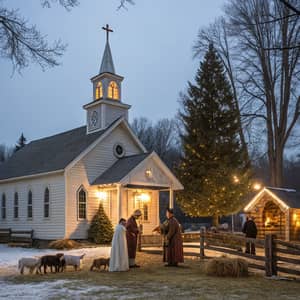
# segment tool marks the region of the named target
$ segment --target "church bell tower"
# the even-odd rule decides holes
[[[116,74],[113,62],[109,41],[109,33],[114,31],[107,24],[106,27],[101,28],[106,31],[106,43],[100,69],[99,74],[91,78],[93,86],[93,101],[83,106],[86,111],[87,125],[87,133],[92,133],[96,131],[104,129],[121,116],[128,120],[128,110],[131,106],[122,102],[122,97],[121,84],[124,78],[121,76]]]

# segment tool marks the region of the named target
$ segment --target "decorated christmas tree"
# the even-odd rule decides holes
[[[213,46],[211,44],[198,70],[195,79],[195,84],[189,83],[187,94],[182,96],[182,108],[180,114],[184,129],[181,137],[184,151],[181,163],[178,169],[178,175],[184,186],[184,190],[178,194],[176,199],[185,213],[191,216],[213,216],[215,226],[219,216],[231,214],[239,210],[241,206],[241,199],[246,193],[248,189],[249,173],[249,164],[246,158],[247,156],[239,140],[238,109],[235,104],[222,64]]]
[[[113,233],[113,228],[110,220],[106,214],[104,210],[103,206],[100,202],[99,208],[97,212],[93,218],[89,229],[88,232],[88,238],[94,242],[100,244],[106,244],[111,242],[112,241]]]

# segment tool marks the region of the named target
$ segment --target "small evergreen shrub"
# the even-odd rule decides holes
[[[103,206],[100,202],[99,208],[97,212],[93,218],[89,229],[88,232],[88,238],[93,242],[99,244],[107,244],[111,242],[112,241],[113,233],[114,233],[111,221],[110,220],[106,214],[104,210]]]

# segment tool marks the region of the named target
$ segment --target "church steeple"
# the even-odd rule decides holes
[[[109,32],[114,32],[109,27],[107,23],[106,27],[102,27],[102,29],[107,31],[107,37],[106,44],[103,56],[99,74],[107,72],[110,73],[115,74],[115,70],[112,57],[111,51],[109,43],[109,39],[108,36]]]
[[[116,74],[112,57],[109,41],[109,33],[113,31],[107,23],[106,27],[101,28],[106,31],[106,43],[100,68],[99,74],[91,78],[93,85],[93,101],[85,105],[83,108],[87,110],[87,132],[89,133],[103,129],[109,125],[118,118],[122,116],[126,119],[128,119],[128,110],[131,106],[122,102],[121,85],[123,78],[122,76]]]

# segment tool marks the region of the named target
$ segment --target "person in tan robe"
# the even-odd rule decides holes
[[[127,231],[126,234],[128,250],[129,263],[129,267],[132,268],[136,268],[141,267],[135,263],[136,254],[137,246],[137,239],[139,232],[138,226],[136,221],[142,214],[140,210],[135,210],[131,217],[127,220],[126,227]]]
[[[184,261],[183,248],[183,243],[181,233],[181,227],[179,223],[175,217],[174,218],[174,213],[173,209],[169,208],[168,208],[166,212],[167,220],[168,221],[164,223],[165,241],[165,249],[164,262],[168,263],[164,266],[172,266],[177,267],[179,263],[183,263]]]

